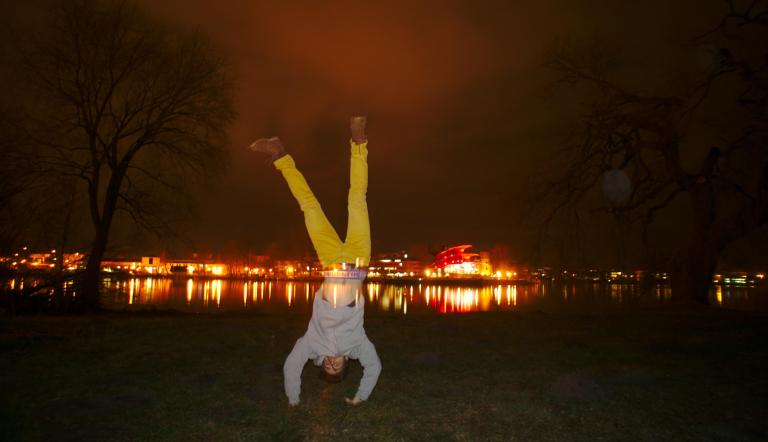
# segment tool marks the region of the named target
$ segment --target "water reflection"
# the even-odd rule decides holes
[[[365,284],[364,290],[369,310],[382,313],[403,315],[422,312],[457,313],[559,308],[586,310],[664,302],[671,300],[671,287],[657,286],[644,293],[639,286],[630,284],[607,284],[592,283],[555,285],[549,284],[502,285],[468,287],[437,285],[392,285],[373,282]],[[181,281],[171,279],[135,278],[128,281],[105,281],[107,292],[112,294],[112,307],[150,305],[161,306],[191,311],[226,310],[260,310],[270,312],[308,312],[315,292],[321,287],[320,282],[297,282],[210,280],[196,280],[192,278]],[[752,310],[768,310],[768,295],[753,288],[715,286],[712,292],[712,302],[717,305]],[[126,301],[121,301],[121,294],[126,294]]]
[[[565,284],[506,284],[466,287],[429,284],[393,285],[374,282],[363,285],[363,294],[367,301],[366,309],[373,313],[406,315],[424,312],[455,313],[502,311],[564,309],[594,310],[664,303],[672,299],[671,287],[662,285],[643,291],[639,285],[627,284],[575,283]],[[223,279],[119,278],[105,278],[102,304],[108,308],[121,309],[139,309],[151,306],[195,312],[245,310],[273,313],[289,313],[304,314],[310,312],[314,294],[321,286],[320,282],[247,281]],[[711,301],[714,305],[745,310],[768,311],[768,288],[723,286],[717,285],[711,290]],[[37,280],[16,278],[3,282],[0,291],[19,291],[25,286],[37,284]],[[68,291],[73,288],[71,280],[63,286]],[[53,296],[52,288],[41,296]]]

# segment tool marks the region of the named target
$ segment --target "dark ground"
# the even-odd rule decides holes
[[[308,363],[303,374],[302,405],[290,410],[282,388],[282,362],[307,325],[304,317],[107,314],[89,317],[2,317],[0,321],[0,440],[500,440],[551,441],[768,440],[768,378],[765,374],[768,357],[768,316],[704,308],[682,311],[659,310],[592,315],[529,313],[495,313],[366,318],[366,330],[379,351],[384,368],[378,385],[369,401],[351,409],[342,399],[354,394],[362,369],[353,363],[349,378],[341,384],[325,384]]]

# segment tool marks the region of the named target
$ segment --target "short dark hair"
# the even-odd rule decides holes
[[[330,383],[338,383],[342,381],[346,378],[348,371],[349,362],[345,358],[344,364],[340,372],[336,374],[330,374],[326,372],[324,366],[320,365],[320,377],[326,381]]]

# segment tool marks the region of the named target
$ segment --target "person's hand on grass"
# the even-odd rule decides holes
[[[345,402],[350,405],[355,406],[363,403],[364,401],[356,396],[353,399],[345,398]]]

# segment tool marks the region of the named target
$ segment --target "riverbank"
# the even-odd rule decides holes
[[[290,410],[282,390],[282,361],[306,326],[306,313],[277,316],[246,315],[108,314],[90,317],[2,317],[0,326],[0,439],[7,440],[518,440],[542,441],[645,440],[765,440],[768,436],[765,420],[768,391],[766,376],[768,325],[767,316],[703,308],[692,310],[650,310],[601,314],[493,313],[368,317],[365,326],[381,357],[385,369],[369,402],[351,409],[342,398],[353,395],[362,369],[352,363],[349,379],[340,384],[325,384],[310,365],[305,366],[301,406]]]

